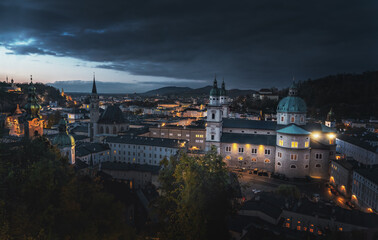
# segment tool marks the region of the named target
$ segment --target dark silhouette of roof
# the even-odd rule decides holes
[[[98,122],[100,123],[109,124],[113,124],[118,123],[116,124],[126,123],[126,121],[123,117],[123,114],[119,106],[113,105],[109,105],[101,116]]]

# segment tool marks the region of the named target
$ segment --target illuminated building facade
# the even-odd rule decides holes
[[[217,82],[215,78],[213,87],[210,93],[210,100],[207,110],[206,145],[206,149],[210,149],[211,146],[215,146],[223,157],[228,166],[232,168],[256,169],[283,174],[288,177],[293,178],[302,178],[308,176],[316,178],[328,179],[329,175],[328,173],[330,160],[335,158],[335,130],[322,124],[310,124],[306,122],[306,114],[307,110],[306,103],[298,95],[298,87],[294,84],[290,87],[289,95],[280,101],[277,108],[277,122],[269,121],[262,121],[228,118],[228,100],[226,91],[223,82],[221,90],[217,88]]]

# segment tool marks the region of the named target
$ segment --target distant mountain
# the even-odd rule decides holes
[[[168,87],[165,87],[149,91],[141,94],[141,95],[146,96],[158,96],[156,95],[163,96],[178,96],[189,97],[191,96],[196,97],[205,96],[209,95],[210,91],[212,88],[212,86],[207,86],[200,88],[192,89],[194,88],[184,87],[179,87],[172,86]],[[250,94],[256,93],[256,91],[254,90],[248,90],[230,89],[232,90],[227,90],[227,92],[228,96],[233,97]]]
[[[158,96],[172,95],[179,94],[193,90],[193,89],[188,87],[184,87],[168,86],[169,87],[164,87],[157,89],[148,91],[144,93],[141,93],[141,95],[146,96],[155,96],[160,95]]]

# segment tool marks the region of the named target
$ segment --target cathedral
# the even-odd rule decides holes
[[[291,85],[288,96],[282,99],[277,106],[277,122],[273,121],[263,121],[239,119],[233,119],[228,117],[228,99],[224,81],[222,87],[218,89],[216,78],[213,87],[210,92],[209,104],[207,108],[206,141],[206,148],[209,149],[214,145],[217,149],[219,154],[221,154],[228,167],[232,168],[255,169],[268,171],[274,173],[282,174],[290,178],[304,178],[308,176],[320,179],[328,179],[329,161],[335,158],[336,149],[335,142],[336,134],[334,129],[319,123],[307,123],[306,118],[307,106],[303,99],[298,96],[298,89],[295,83]]]
[[[97,93],[97,89],[94,75],[93,81],[92,91],[90,97],[90,122],[88,127],[88,131],[89,135],[91,141],[99,142],[103,140],[106,136],[116,136],[120,133],[128,130],[129,126],[128,122],[124,119],[123,114],[118,105],[112,104],[107,107],[104,112],[100,116],[99,105],[99,98]]]
[[[28,97],[27,104],[24,106],[25,112],[22,112],[17,104],[17,109],[13,115],[7,117],[6,122],[7,128],[10,129],[9,135],[19,137],[24,137],[34,138],[35,136],[39,136],[43,135],[43,128],[44,120],[42,120],[42,116],[40,114],[41,106],[39,105],[35,87],[32,81],[32,76],[28,89]]]

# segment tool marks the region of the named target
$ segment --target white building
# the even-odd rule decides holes
[[[223,84],[222,89],[218,89],[216,80],[214,80],[214,84],[210,94],[210,102],[207,108],[206,149],[210,149],[211,146],[215,146],[223,157],[229,167],[251,169],[259,169],[286,175],[288,177],[297,177],[302,178],[306,176],[310,176],[316,178],[328,179],[329,161],[335,157],[335,143],[334,139],[336,136],[334,130],[321,124],[306,124],[306,103],[297,94],[298,90],[295,84],[290,87],[289,95],[280,101],[277,108],[277,122],[269,121],[262,121],[238,119],[228,119],[228,98]]]
[[[373,211],[378,212],[378,169],[372,169],[362,168],[360,169],[356,169],[353,173],[352,196],[352,201],[353,201],[360,206],[365,208],[369,212]]]
[[[138,137],[123,135],[124,136],[111,137],[107,137],[105,141],[108,143],[111,150],[110,153],[110,161],[117,162],[145,164],[159,166],[161,160],[165,158],[169,158],[177,154],[180,149],[186,149],[186,145],[187,141],[174,139],[158,138]]]
[[[97,143],[82,142],[76,146],[76,158],[84,162],[89,165],[97,165],[104,162],[110,161],[110,148],[107,144]]]
[[[360,141],[359,139],[345,135],[340,134],[336,139],[336,148],[337,152],[338,152],[354,159],[362,164],[367,165],[377,165],[378,163],[378,148],[377,146],[373,146],[366,142]]]

